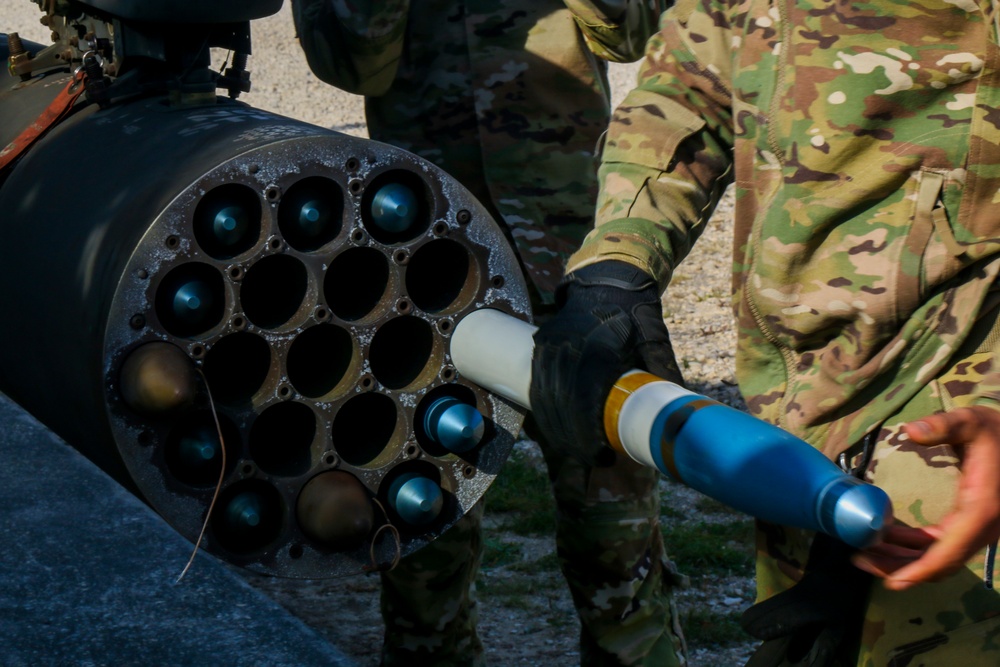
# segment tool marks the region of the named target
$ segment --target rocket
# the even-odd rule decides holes
[[[769,423],[643,371],[630,371],[618,379],[604,405],[605,432],[612,447],[628,457],[735,509],[765,521],[826,533],[856,548],[866,548],[878,542],[885,526],[893,520],[891,502],[884,490],[849,475],[808,443]],[[529,410],[534,326],[494,309],[481,309],[466,316],[457,326],[451,340],[451,357],[463,377]]]

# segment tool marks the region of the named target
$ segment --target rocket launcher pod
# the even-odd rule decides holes
[[[428,161],[401,149],[267,112],[234,99],[249,88],[250,20],[277,12],[281,0],[226,2],[75,0],[41,9],[52,40],[0,88],[0,146],[18,145],[0,174],[0,283],[19,287],[0,291],[0,310],[19,326],[0,327],[0,390],[139,496],[191,542],[203,535],[206,551],[258,574],[308,579],[342,576],[381,568],[437,539],[483,497],[515,444],[525,410],[470,383],[457,382],[446,344],[455,323],[478,308],[495,306],[529,320],[531,299],[515,253],[488,209],[455,179]],[[58,179],[76,155],[95,156],[101,173]],[[206,43],[232,53],[231,67],[217,74]],[[428,407],[446,394],[462,402],[423,423]],[[392,481],[414,471],[425,477],[391,495]],[[79,75],[88,78],[87,91],[69,108]],[[40,133],[29,131],[41,117],[59,123]]]
[[[892,520],[891,503],[885,491],[848,475],[809,444],[773,425],[645,372],[633,371],[619,378],[605,404],[604,420],[606,433],[613,447],[633,459],[738,510],[768,522],[824,532],[860,549],[879,542],[883,528]],[[466,316],[455,328],[450,346],[454,365],[464,377],[528,409],[534,327],[494,309],[484,309]]]

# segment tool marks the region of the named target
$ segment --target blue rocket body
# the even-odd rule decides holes
[[[632,371],[622,376],[614,385],[604,407],[604,430],[612,447],[617,451],[741,512],[772,523],[827,533],[854,547],[865,548],[879,542],[884,527],[892,521],[892,504],[884,491],[846,473],[808,443],[778,427],[645,372]],[[452,337],[450,352],[461,375],[530,409],[530,374],[534,327],[497,311],[484,309],[463,318]]]
[[[891,509],[888,498],[881,490],[850,477],[820,452],[784,430],[720,403],[693,394],[675,400],[663,407],[654,420],[648,447],[657,468],[666,475],[734,508],[774,523],[799,527],[832,534],[857,547],[865,547],[875,542]]]

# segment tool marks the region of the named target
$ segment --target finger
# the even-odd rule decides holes
[[[883,543],[860,552],[859,555],[874,558],[885,558],[906,559],[911,561],[915,560],[921,556],[927,551],[927,547],[921,548],[917,548]]]
[[[988,408],[972,407],[932,415],[908,424],[903,428],[915,443],[927,445],[950,444],[962,455],[962,472],[955,508],[935,527],[924,529],[939,538],[922,557],[892,574],[885,585],[892,590],[902,590],[921,582],[938,580],[959,570],[981,548],[995,539],[1000,529],[1000,442],[997,437],[1000,427],[1000,414]]]
[[[876,554],[869,552],[855,554],[851,559],[853,565],[859,569],[882,579],[887,579],[897,571],[915,561],[918,556],[893,556]],[[915,554],[918,552],[910,552]]]
[[[985,413],[979,410],[968,408],[962,408],[951,411],[934,414],[904,425],[904,430],[911,440],[919,444],[928,445],[950,444],[954,445],[973,441],[987,425],[986,421],[993,421],[995,417],[993,412]]]
[[[937,581],[958,571],[989,540],[987,530],[991,526],[979,513],[969,512],[952,514],[948,531],[943,532],[939,540],[930,546],[922,557],[894,572],[886,582],[886,587],[892,590],[903,590],[919,583]]]
[[[886,578],[899,569],[914,562],[924,555],[929,547],[938,537],[935,527],[926,528],[920,527],[916,528],[900,524],[893,524],[886,528],[879,543],[853,555],[851,560],[855,566],[864,571],[881,578]]]
[[[940,538],[941,531],[939,526],[921,527],[913,527],[900,524],[893,524],[885,529],[882,536],[882,543],[872,549],[877,549],[883,545],[891,545],[924,551],[936,540]]]

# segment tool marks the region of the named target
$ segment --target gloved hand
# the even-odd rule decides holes
[[[562,453],[574,456],[588,464],[606,464],[615,459],[604,432],[603,408],[614,382],[628,369],[639,367],[672,382],[683,383],[662,317],[659,289],[652,277],[641,270],[622,261],[608,260],[581,268],[568,276],[560,286],[557,298],[562,306],[555,316],[543,323],[535,334],[530,397],[533,417],[549,445]]]
[[[869,595],[871,576],[852,565],[849,559],[854,549],[826,534],[817,534],[810,551],[804,577],[793,587],[746,610],[741,619],[741,625],[749,634],[763,641],[745,667],[831,667],[844,664],[854,665],[857,657],[843,653],[855,651],[863,622],[864,607]]]

